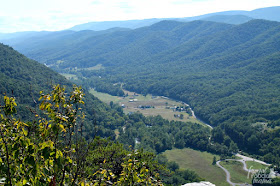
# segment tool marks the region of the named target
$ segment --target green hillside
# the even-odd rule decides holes
[[[23,53],[28,57],[35,59],[42,63],[46,63],[47,65],[58,66],[59,69],[73,67],[91,67],[100,64],[108,66],[130,63],[130,59],[134,63],[139,60],[141,62],[150,57],[161,52],[167,51],[179,45],[196,37],[201,38],[199,37],[210,35],[214,33],[222,31],[232,27],[232,25],[198,21],[188,23],[184,23],[172,21],[163,21],[149,27],[145,27],[129,31],[120,31],[99,35],[94,35],[95,32],[87,31],[76,32],[66,37],[65,36],[57,37],[46,37],[30,38],[23,41],[25,42],[10,43],[14,48]]]
[[[117,83],[122,83],[125,89],[145,94],[149,93],[166,96],[189,103],[200,118],[214,126],[220,126],[213,130],[213,140],[229,147],[232,141],[228,140],[229,136],[240,148],[249,152],[263,156],[267,161],[278,162],[280,148],[276,146],[279,138],[279,111],[280,106],[279,67],[280,47],[279,43],[280,37],[280,23],[262,20],[253,20],[240,25],[233,25],[202,21],[184,23],[172,21],[163,21],[149,27],[145,27],[129,31],[114,32],[96,36],[87,36],[81,39],[84,35],[80,32],[74,33],[73,38],[63,42],[59,40],[49,40],[47,46],[45,41],[35,47],[30,40],[14,46],[27,55],[49,65],[57,71],[73,74],[79,77],[78,81],[88,88],[101,87],[103,91],[110,91],[110,86],[116,88]],[[100,70],[84,70],[97,65],[103,65]],[[274,147],[272,153],[269,147]]]
[[[110,77],[111,81],[124,82],[129,89],[144,93],[146,92],[168,96],[191,103],[198,115],[213,125],[218,125],[234,117],[233,112],[239,117],[253,118],[257,121],[262,118],[271,119],[277,112],[271,111],[267,117],[260,105],[270,108],[269,104],[277,104],[265,99],[271,99],[277,90],[271,91],[271,82],[277,82],[277,63],[272,62],[278,58],[279,44],[275,41],[279,40],[279,23],[259,20],[254,20],[242,25],[235,26],[224,24],[197,21],[189,23],[182,23],[170,21],[164,21],[148,27],[131,31],[119,32],[92,37],[86,37],[83,33],[66,43],[60,42],[60,45],[64,45],[64,50],[59,50],[57,43],[61,40],[51,40],[44,51],[45,41],[39,47],[30,44],[29,49],[20,49],[29,56],[47,63],[59,71],[66,71],[70,67],[91,67],[102,64],[106,70],[83,72],[83,76],[90,77],[100,75],[107,78],[109,74],[116,74]],[[260,85],[252,83],[257,77],[263,87],[260,93],[252,97],[252,91],[260,90]],[[246,101],[246,107],[240,107]],[[140,80],[146,78],[146,83]],[[86,39],[80,40],[81,35]],[[269,77],[273,80],[265,80]],[[243,99],[237,99],[240,95]],[[218,86],[220,92],[216,91]],[[210,109],[214,107],[220,109]],[[230,101],[232,98],[235,102]]]
[[[18,105],[17,111],[18,109],[17,117],[21,118],[24,120],[33,120],[34,114],[29,110],[39,110],[38,107],[39,91],[48,92],[52,89],[52,86],[58,84],[65,85],[68,92],[71,92],[72,83],[57,73],[43,65],[33,60],[27,58],[6,45],[0,44],[0,75],[1,105],[3,100],[3,95],[14,96]],[[86,135],[88,138],[94,135],[96,129],[97,135],[115,138],[114,129],[124,124],[117,119],[124,117],[122,110],[112,109],[106,104],[102,102],[90,94],[86,92],[85,102],[87,103],[83,106],[86,116],[86,120],[85,124],[86,130]],[[95,120],[97,125],[95,130]]]
[[[123,158],[123,154],[115,154],[116,148],[122,153],[129,151],[124,151],[124,147],[128,149],[129,144],[134,148],[139,147],[157,153],[161,152],[167,149],[171,149],[175,146],[183,147],[186,146],[191,146],[196,148],[207,149],[209,145],[208,137],[209,135],[209,129],[201,125],[193,123],[173,122],[165,120],[159,116],[153,117],[145,117],[139,113],[124,115],[122,108],[114,104],[107,105],[85,91],[85,104],[82,108],[85,115],[85,120],[83,123],[83,133],[86,140],[91,143],[94,138],[93,146],[94,150],[98,147],[98,152],[93,152],[92,148],[86,156],[90,158],[87,164],[88,168],[96,168],[95,165],[100,166],[103,161],[104,166],[110,165],[116,163],[120,166]],[[38,119],[35,119],[34,111],[40,113],[38,106],[39,102],[38,99],[40,96],[38,92],[42,90],[45,93],[49,93],[53,85],[58,83],[66,86],[66,92],[70,93],[72,84],[62,76],[43,65],[33,60],[27,58],[6,45],[0,44],[0,62],[1,66],[0,70],[1,90],[1,105],[4,105],[2,99],[2,95],[14,96],[18,104],[16,117],[24,121],[31,121],[35,124]],[[174,172],[170,172],[166,169],[160,168],[160,174],[166,175],[162,177],[163,182],[173,185],[180,185],[184,183],[203,180],[196,173],[190,170],[185,170],[171,169],[166,159],[159,162]],[[115,140],[115,136],[114,129],[120,131],[119,139],[124,145],[118,144],[114,144],[108,140]],[[181,135],[173,139],[178,132],[188,134],[188,139],[184,142]],[[147,163],[147,156],[140,150],[136,153],[145,159],[145,163]],[[201,141],[192,141],[191,139],[198,136],[202,137]],[[152,132],[147,129],[146,124],[154,126]],[[107,140],[93,137],[97,135],[103,137],[111,137]],[[116,175],[120,174],[121,169],[117,168],[119,170],[114,170]],[[172,131],[171,126],[173,125],[177,127],[176,131]],[[135,142],[135,138],[139,138],[140,146]],[[163,125],[165,126],[165,130],[159,130]],[[210,148],[215,152],[215,145]],[[154,159],[154,155],[151,154],[148,156]],[[95,172],[88,172],[84,174],[92,174]],[[156,161],[151,165],[157,166]],[[113,153],[110,158],[108,153]],[[163,136],[171,136],[165,139]],[[134,131],[140,129],[138,133]]]
[[[50,89],[52,84],[57,83],[65,84],[66,85],[70,85],[70,82],[66,81],[67,80],[50,69],[46,68],[45,66],[27,58],[21,54],[15,51],[11,48],[7,46],[1,44],[0,47],[0,81],[1,81],[0,85],[1,95],[6,94],[9,96],[14,96],[19,104],[20,110],[24,110],[25,114],[18,114],[24,118],[28,118],[31,114],[26,107],[28,104],[34,108],[37,101],[39,97],[39,92],[42,90],[46,90]]]

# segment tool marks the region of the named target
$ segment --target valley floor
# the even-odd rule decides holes
[[[180,165],[180,169],[188,169],[193,170],[199,174],[203,178],[219,186],[238,185],[245,185],[251,183],[252,178],[247,176],[250,169],[264,169],[270,164],[238,154],[236,154],[235,159],[229,159],[222,161],[217,161],[216,166],[212,164],[215,155],[217,160],[221,158],[217,155],[188,148],[182,149],[174,149],[165,151],[163,154],[167,156],[168,161],[174,161]],[[145,96],[124,90],[126,95],[125,97],[112,96],[108,94],[95,91],[91,88],[90,93],[97,97],[102,101],[108,104],[112,101],[115,104],[122,106],[125,113],[139,112],[146,116],[153,116],[160,115],[165,119],[197,123],[212,128],[211,126],[204,123],[195,117],[194,113],[191,109],[191,115],[185,111],[179,111],[174,108],[178,107],[182,107],[188,104],[161,96],[153,96],[149,94]],[[115,131],[118,137],[119,131]]]
[[[230,185],[226,182],[226,176],[225,172],[216,165],[212,165],[213,159],[215,155],[217,159],[221,158],[217,155],[188,148],[183,148],[185,149],[176,149],[168,150],[163,153],[167,158],[170,161],[174,161],[180,165],[180,169],[188,169],[193,170],[197,173],[203,178],[212,183],[218,186],[226,186]]]
[[[106,93],[101,93],[91,89],[90,92],[91,93],[102,101],[109,104],[112,100],[116,104],[122,106],[125,113],[137,112],[141,112],[144,116],[154,116],[161,115],[164,119],[171,120],[196,123],[210,127],[196,118],[192,110],[192,114],[191,115],[182,110],[182,112],[176,111],[175,107],[185,106],[185,104],[181,102],[170,99],[166,97],[160,96],[153,96],[149,94],[145,96],[128,91],[124,90],[124,92],[129,96],[123,97],[113,96]],[[143,108],[147,106],[149,108]],[[181,113],[183,116],[180,117]]]

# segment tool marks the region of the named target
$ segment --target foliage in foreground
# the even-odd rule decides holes
[[[5,185],[85,185],[91,184],[96,185],[161,185],[157,172],[160,167],[153,161],[154,155],[140,151],[125,151],[121,144],[109,144],[97,138],[92,142],[86,142],[83,138],[83,123],[84,115],[78,105],[83,103],[82,99],[84,95],[80,87],[73,86],[73,90],[69,96],[63,87],[56,85],[50,95],[41,93],[41,103],[39,108],[43,111],[32,110],[37,119],[31,122],[23,122],[17,119],[13,116],[16,112],[16,105],[15,98],[4,96],[4,105],[0,107],[0,177],[5,179]]]

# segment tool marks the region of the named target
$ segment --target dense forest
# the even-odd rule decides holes
[[[0,70],[0,77],[1,103],[4,95],[16,97],[15,98],[18,104],[18,110],[17,117],[21,118],[24,120],[31,120],[33,116],[32,112],[38,110],[38,105],[37,103],[40,96],[39,91],[50,91],[53,85],[58,84],[64,85],[69,93],[71,91],[72,83],[62,76],[38,62],[31,60],[7,46],[0,44]],[[124,125],[118,119],[124,116],[123,111],[115,109],[115,111],[90,94],[86,93],[85,100],[86,104],[82,106],[86,115],[85,127],[87,128],[88,133],[88,137],[93,136],[96,134],[105,137],[111,136],[113,139],[115,135],[113,130],[119,126]],[[94,122],[97,126],[94,126]]]
[[[36,37],[10,41],[11,45],[26,55],[45,64],[40,64],[23,56],[7,46],[0,45],[0,82],[0,88],[2,95],[14,96],[18,103],[18,113],[15,117],[25,120],[32,120],[38,108],[39,91],[49,92],[54,84],[61,84],[66,85],[66,92],[71,93],[71,83],[57,73],[50,70],[47,66],[58,72],[72,75],[75,83],[83,86],[86,94],[85,103],[82,107],[85,114],[84,129],[84,137],[87,141],[97,136],[109,137],[124,144],[123,148],[127,150],[130,146],[136,149],[143,149],[157,154],[173,148],[180,148],[189,147],[200,150],[204,150],[226,156],[241,150],[251,154],[260,159],[278,166],[280,162],[280,109],[280,51],[280,23],[262,20],[253,20],[243,24],[235,25],[205,21],[196,21],[185,23],[173,21],[163,21],[150,26],[133,30],[123,29],[96,32],[92,31],[67,31],[48,33],[42,33]],[[85,91],[90,88],[113,95],[124,96],[122,88],[139,93],[165,96],[188,103],[193,109],[198,117],[210,124],[215,128],[211,131],[206,127],[193,123],[187,123],[165,120],[159,116],[155,117],[145,117],[139,113],[124,115],[122,108],[117,105],[106,105]],[[165,161],[162,162],[174,173],[163,182],[171,184],[180,184],[190,181],[193,174],[193,180],[202,180],[196,174],[188,170],[185,172],[175,169],[173,163]],[[114,131],[119,131],[118,137]]]
[[[36,118],[31,122],[24,122],[12,116],[17,112],[15,98],[13,97],[4,96],[4,103],[0,110],[0,114],[1,118],[0,123],[0,168],[1,184],[12,186],[13,185],[54,185],[58,184],[63,185],[99,185],[128,185],[135,184],[162,185],[159,176],[159,164],[153,160],[153,155],[142,151],[126,151],[121,144],[112,143],[112,142],[95,137],[89,141],[85,141],[83,137],[83,122],[84,116],[79,105],[84,103],[83,99],[84,95],[80,87],[73,85],[73,91],[69,94],[66,93],[64,88],[57,84],[50,93],[41,92],[40,103],[39,107],[43,114],[34,113]],[[191,173],[189,178],[193,179],[196,175]]]
[[[157,171],[163,184],[179,185],[190,182],[199,181],[204,180],[191,170],[179,170],[179,166],[174,162],[168,162],[166,158],[162,156],[156,157],[157,154],[165,150],[176,147],[180,148],[187,147],[191,147],[203,150],[208,150],[209,142],[210,130],[202,125],[192,123],[174,122],[170,122],[159,117],[152,117],[146,118],[142,114],[136,113],[129,115],[124,114],[121,107],[114,104],[110,106],[104,103],[85,91],[82,95],[84,104],[79,105],[83,112],[85,117],[81,120],[77,120],[77,126],[82,129],[75,128],[76,133],[82,132],[78,139],[79,143],[84,146],[84,150],[87,148],[86,156],[82,155],[85,151],[70,158],[76,162],[70,165],[75,167],[79,158],[86,162],[78,165],[87,171],[80,173],[80,180],[84,179],[97,180],[96,173],[101,177],[101,169],[113,171],[114,176],[112,181],[120,181],[122,172],[125,170],[122,165],[128,162],[129,154],[134,153],[133,149],[138,149],[139,153],[134,155],[135,161],[150,163],[145,167],[156,173]],[[40,143],[49,143],[39,135],[42,131],[41,125],[46,125],[41,121],[55,122],[59,119],[66,123],[58,126],[64,131],[63,125],[66,128],[71,120],[72,115],[67,122],[63,120],[60,116],[51,114],[61,111],[53,104],[52,110],[49,109],[48,100],[64,100],[75,92],[82,90],[76,86],[72,89],[72,84],[62,76],[43,65],[33,60],[27,58],[10,47],[0,44],[1,66],[1,73],[0,73],[2,85],[1,90],[1,110],[3,117],[1,120],[1,128],[4,121],[8,121],[10,125],[5,125],[13,128],[16,123],[23,121],[27,123],[20,125],[22,132],[14,133],[6,127],[0,129],[6,131],[4,136],[15,135],[24,136],[27,141],[31,140],[33,147],[30,146],[35,154],[29,154],[29,151],[24,151],[19,155],[30,159],[20,163],[28,166],[18,175],[16,169],[18,161],[14,161],[15,168],[13,184],[17,181],[24,182],[20,178],[32,181],[41,180],[45,176],[41,173],[43,165],[39,156],[34,155],[47,152],[39,150]],[[219,143],[210,148],[217,153],[229,154],[228,146],[223,147],[224,151],[219,150]],[[10,103],[18,103],[13,105],[12,109],[14,117],[9,115],[4,109],[11,107],[4,106]],[[6,163],[1,164],[1,175],[6,175],[8,178]],[[73,173],[67,168],[69,159],[64,159],[65,163],[58,166],[65,166],[65,170],[73,177]],[[67,183],[67,179],[57,175],[56,179]],[[117,128],[121,134],[117,140],[114,132]],[[49,154],[44,154],[44,162],[49,158],[55,158]],[[159,130],[156,137],[152,135],[162,126],[166,126],[164,130]],[[141,137],[141,145],[135,144],[135,139]],[[181,134],[176,138],[178,132],[189,135],[183,139]],[[47,139],[55,139],[51,135],[55,135],[50,132],[45,134],[50,135]],[[58,149],[64,154],[69,156],[68,152],[63,150],[59,147]],[[8,142],[1,145],[10,145],[14,146],[14,143]],[[32,158],[35,158],[38,163],[34,166]],[[38,171],[31,174],[33,175],[28,176],[28,171]],[[4,153],[1,153],[1,159],[5,161]],[[147,131],[146,123],[149,127],[153,132]],[[56,97],[62,95],[66,98],[59,99]],[[179,128],[173,131],[172,125]],[[4,146],[1,146],[1,152],[4,152]],[[64,104],[58,104],[61,106],[69,108]],[[50,128],[54,132],[58,130],[55,128]],[[161,136],[169,136],[166,140]],[[142,132],[136,132],[135,128],[140,130]],[[64,142],[58,142],[60,147]],[[79,110],[77,106],[69,106],[75,108]],[[59,118],[51,119],[55,116],[59,116]],[[72,172],[78,171],[74,167]],[[56,86],[57,83],[65,86]],[[15,156],[11,154],[11,158],[16,158]],[[16,149],[11,149],[10,154]],[[154,154],[145,152],[147,151],[153,152]],[[53,99],[47,98],[52,95]],[[5,139],[2,134],[1,140]],[[59,172],[61,176],[65,173]],[[45,174],[52,174],[51,171]],[[44,100],[39,100],[40,96]],[[140,171],[139,166],[136,171]],[[191,139],[200,139],[199,141]],[[69,116],[66,111],[65,115]],[[41,119],[37,119],[39,115]],[[65,89],[66,92],[62,94]],[[67,130],[71,131],[69,127]]]
[[[279,133],[279,96],[280,89],[279,80],[280,34],[280,26],[279,22],[260,20],[253,20],[243,24],[234,25],[202,21],[197,21],[185,23],[172,21],[163,21],[148,27],[131,30],[127,30],[95,35],[88,30],[86,35],[81,32],[75,32],[66,36],[56,37],[42,37],[15,44],[16,48],[28,56],[48,65],[59,72],[74,74],[78,77],[78,82],[88,88],[95,88],[116,95],[122,95],[120,87],[112,86],[116,83],[122,83],[125,89],[145,94],[150,93],[157,95],[162,95],[189,103],[200,118],[214,126],[219,126],[212,132],[220,134],[212,139],[223,144],[229,138],[238,144],[238,148],[261,156],[270,162],[279,163],[279,153],[278,145]],[[103,68],[89,70],[99,65]]]

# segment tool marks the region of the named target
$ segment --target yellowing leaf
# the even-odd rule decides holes
[[[24,179],[23,181],[23,185],[25,185],[28,181]]]
[[[63,132],[67,132],[66,131],[63,125],[61,124],[59,124],[59,126],[62,130]]]
[[[28,134],[28,131],[26,130],[24,129],[26,128],[22,128],[22,130],[25,136],[29,135]]]
[[[63,154],[59,149],[56,154],[56,158],[63,157]]]

